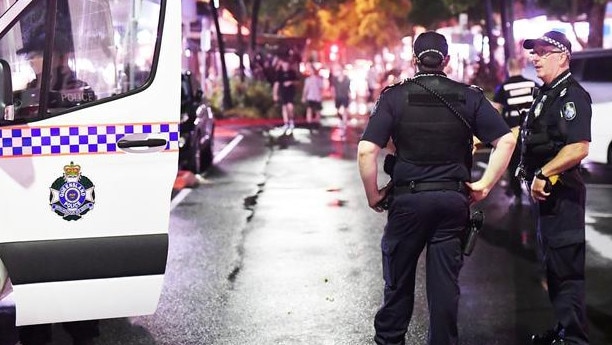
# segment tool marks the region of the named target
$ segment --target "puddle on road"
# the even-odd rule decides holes
[[[250,222],[254,215],[254,208],[257,204],[257,200],[260,193],[261,194],[265,185],[265,181],[257,184],[258,189],[256,193],[253,195],[248,196],[243,199],[243,205],[244,209],[250,211],[249,215],[246,218],[247,222]]]

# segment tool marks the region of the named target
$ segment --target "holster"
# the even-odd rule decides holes
[[[472,252],[475,246],[478,235],[483,225],[484,221],[484,215],[483,211],[478,210],[473,212],[472,212],[462,240],[462,251],[465,256],[469,256]]]

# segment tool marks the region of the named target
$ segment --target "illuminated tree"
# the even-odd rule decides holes
[[[335,9],[325,9],[318,12],[318,19],[321,24],[321,30],[324,36],[328,40],[343,42],[347,46],[373,53],[379,51],[384,47],[394,46],[398,44],[403,36],[410,34],[410,24],[408,20],[408,14],[411,9],[411,1],[407,0],[353,0],[342,3]]]

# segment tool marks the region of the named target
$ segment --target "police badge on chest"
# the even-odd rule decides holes
[[[535,117],[538,117],[540,114],[542,110],[543,105],[547,98],[547,95],[544,95],[541,99],[540,101],[536,106],[534,110],[534,113]]]

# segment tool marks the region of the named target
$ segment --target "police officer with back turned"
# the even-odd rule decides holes
[[[508,127],[479,88],[456,82],[448,78],[443,71],[449,61],[447,40],[437,32],[424,32],[415,39],[413,62],[419,70],[413,79],[406,79],[383,90],[377,101],[358,146],[359,169],[369,206],[377,212],[384,212],[379,202],[391,192],[386,225],[381,242],[384,285],[384,301],[375,316],[375,343],[380,344],[405,344],[405,335],[413,312],[416,268],[421,253],[427,245],[426,286],[430,319],[429,324],[428,345],[458,344],[457,318],[459,293],[458,276],[463,263],[462,236],[469,220],[470,204],[484,199],[505,171],[516,142]],[[491,143],[494,148],[489,158],[489,163],[480,180],[471,183],[472,145],[473,134],[484,143]],[[378,155],[382,149],[395,147],[396,163],[393,170],[393,191],[378,187]]]
[[[538,239],[546,271],[549,298],[555,314],[556,323],[552,329],[540,335],[533,336],[532,344],[588,344],[587,323],[585,304],[585,206],[586,188],[579,171],[581,160],[587,156],[591,137],[591,100],[589,95],[573,78],[569,70],[571,54],[571,44],[564,34],[551,30],[539,38],[524,41],[523,48],[531,50],[530,55],[538,76],[544,82],[521,129],[522,141],[522,161],[525,179],[531,182],[530,194],[537,203],[538,217]]]

